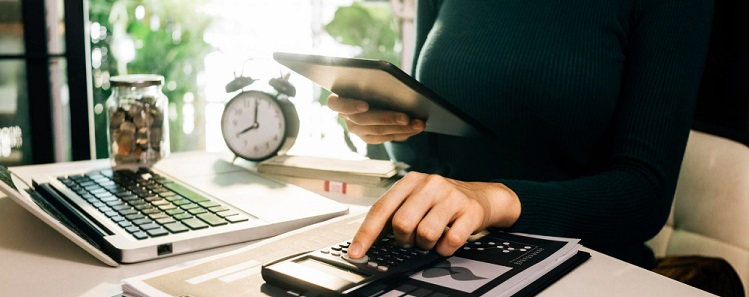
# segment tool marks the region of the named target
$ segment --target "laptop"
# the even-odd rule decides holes
[[[207,153],[179,153],[160,161],[150,168],[138,168],[115,170],[109,166],[108,160],[77,162],[7,168],[0,165],[0,190],[51,227],[106,264],[116,267],[121,263],[133,263],[273,236],[317,222],[348,213],[347,206],[305,189],[266,178],[242,166],[235,165],[225,154]]]

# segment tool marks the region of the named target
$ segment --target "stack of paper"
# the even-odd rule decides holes
[[[331,193],[364,198],[376,198],[380,197],[390,189],[396,182],[398,178],[393,178],[386,180],[379,184],[368,184],[345,182],[325,179],[309,178],[272,174],[264,174],[264,176],[273,179],[286,183],[295,185],[311,191],[316,192],[322,195],[327,195]]]
[[[360,160],[343,160],[331,158],[309,156],[281,155],[262,162],[257,165],[257,171],[262,174],[268,174],[292,177],[324,180],[378,186],[384,185],[388,183],[402,171],[408,167],[405,163],[395,163],[390,161],[366,159]]]

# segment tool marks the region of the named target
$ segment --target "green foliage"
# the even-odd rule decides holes
[[[338,7],[332,20],[324,26],[324,30],[339,43],[357,48],[360,52],[355,56],[361,58],[384,60],[398,66],[400,62],[400,34],[398,23],[393,15],[391,5],[378,3],[363,4],[356,0],[349,6]],[[318,100],[324,106],[330,93],[323,90]]]
[[[338,8],[332,21],[324,27],[325,31],[340,43],[358,48],[361,52],[355,57],[383,60],[387,61],[397,66],[400,64],[400,30],[396,19],[388,2],[363,4],[356,0],[352,5]],[[367,156],[373,159],[389,159],[383,145],[371,145],[367,144]],[[357,151],[352,141],[344,123],[339,117],[338,122],[344,129],[344,139],[351,151]],[[319,101],[325,106],[329,92],[322,92]]]
[[[396,65],[400,63],[400,52],[398,48],[400,41],[398,24],[395,19],[390,4],[369,4],[365,5],[355,1],[351,6],[341,7],[337,10],[332,21],[323,27],[326,32],[342,44],[358,47],[362,50],[356,57],[385,60]]]
[[[126,74],[147,73],[163,75],[167,84],[174,82],[173,89],[165,87],[163,91],[176,108],[176,120],[170,121],[170,139],[172,150],[186,150],[198,148],[197,133],[185,136],[182,132],[182,116],[183,99],[186,93],[192,93],[195,97],[194,105],[199,106],[200,99],[197,82],[197,74],[203,70],[203,57],[214,49],[203,40],[203,34],[211,22],[211,18],[199,10],[207,0],[191,1],[169,0],[90,0],[90,21],[99,23],[106,28],[109,35],[106,39],[93,44],[92,47],[106,48],[109,55],[104,56],[100,69],[94,71],[95,80],[104,73],[113,76],[123,74],[118,72],[118,62],[112,52],[113,35],[118,26],[122,26],[128,37],[132,39],[136,45],[135,59],[127,64]],[[103,157],[108,155],[105,125],[106,117],[104,112],[95,117],[97,156]],[[94,89],[94,103],[104,103],[109,96],[112,90],[100,87]],[[145,18],[137,20],[134,13],[139,4],[145,8]],[[114,10],[118,5],[125,8],[126,15]],[[200,118],[201,109],[196,108],[196,119]]]
[[[365,4],[355,1],[349,6],[344,6],[337,9],[332,20],[324,26],[324,30],[339,43],[357,48],[360,52],[355,57],[362,58],[385,60],[397,66],[400,62],[400,33],[398,25],[389,3],[375,3]],[[318,101],[325,106],[330,92],[323,90]]]

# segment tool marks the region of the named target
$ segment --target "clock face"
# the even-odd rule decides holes
[[[229,101],[225,107],[221,121],[221,126],[224,139],[230,150],[240,157],[250,160],[259,161],[275,155],[284,143],[287,129],[284,113],[277,100],[265,93],[257,91],[249,91],[241,93]]]

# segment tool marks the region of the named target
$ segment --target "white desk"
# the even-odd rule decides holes
[[[33,216],[7,197],[1,196],[0,201],[0,296],[89,296],[106,297],[120,294],[120,280],[185,262],[236,249],[247,244],[239,244],[183,255],[113,268],[101,263]],[[540,296],[712,296],[702,291],[594,251],[586,249],[593,257],[543,292]],[[90,166],[100,166],[107,161],[100,160],[29,167],[40,173]],[[354,210],[360,210],[362,200],[343,196],[332,196],[337,200],[356,204]]]

